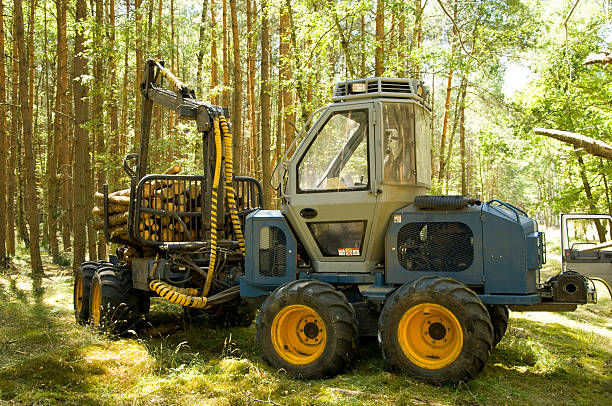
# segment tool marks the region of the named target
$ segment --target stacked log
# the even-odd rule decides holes
[[[194,182],[175,181],[170,179],[152,181],[144,185],[140,202],[142,208],[147,208],[162,211],[154,214],[141,211],[138,231],[143,239],[154,241],[185,241],[196,240],[202,237],[201,217],[197,216],[181,215],[173,215],[172,212],[201,212],[202,202],[202,194],[201,185]],[[128,214],[131,197],[129,188],[110,193],[108,199],[108,217],[109,233],[112,238],[129,240],[127,229]],[[97,192],[95,196],[100,204],[92,209],[92,214],[96,220],[94,224],[96,228],[102,229],[104,225],[104,195]],[[177,175],[181,170],[181,166],[177,164],[164,171],[165,175]]]

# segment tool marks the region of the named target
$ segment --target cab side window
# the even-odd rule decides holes
[[[318,133],[298,165],[298,192],[325,192],[367,189],[369,185],[368,138],[368,108],[359,110],[341,111],[332,114]]]

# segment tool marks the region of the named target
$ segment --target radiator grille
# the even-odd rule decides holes
[[[458,222],[420,222],[406,224],[400,228],[397,239],[397,246],[398,260],[402,267],[409,271],[434,272],[462,272],[471,266],[474,257],[473,234],[470,228],[466,224]]]
[[[286,236],[282,229],[275,227],[260,227],[260,234],[259,259],[259,275],[266,277],[282,277],[286,275],[287,264],[286,257]]]

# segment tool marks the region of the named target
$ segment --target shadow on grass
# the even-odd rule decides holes
[[[556,324],[546,324],[513,318],[508,333],[494,351],[482,374],[470,382],[454,387],[434,387],[389,371],[381,355],[376,338],[360,338],[358,355],[347,372],[331,379],[298,381],[267,365],[260,356],[255,341],[255,328],[215,329],[203,323],[186,323],[179,307],[155,300],[150,314],[126,337],[103,337],[82,326],[76,326],[68,304],[71,300],[70,287],[66,280],[59,288],[46,290],[46,299],[55,294],[65,298],[62,306],[54,306],[47,300],[37,304],[28,292],[18,289],[19,282],[5,277],[0,289],[0,400],[20,403],[97,404],[136,403],[187,404],[222,399],[219,404],[244,405],[258,403],[254,399],[285,405],[320,404],[405,404],[424,403],[457,404],[603,404],[612,402],[611,376],[612,360],[608,342],[596,336]]]

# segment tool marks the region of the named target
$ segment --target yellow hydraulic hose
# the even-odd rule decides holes
[[[198,296],[198,290],[191,288],[179,288],[168,284],[159,280],[152,280],[149,285],[150,289],[157,293],[161,297],[173,303],[183,306],[197,308],[205,308],[207,304],[207,298],[202,296]]]
[[[220,123],[222,134],[223,132],[225,147],[225,177],[226,193],[230,215],[233,226],[234,232],[238,241],[243,258],[245,254],[245,243],[243,234],[238,216],[235,198],[235,191],[233,185],[233,166],[232,147],[233,137],[231,133],[226,119],[224,116],[220,116]]]
[[[216,151],[215,168],[213,178],[211,205],[211,214],[210,218],[211,224],[211,250],[208,271],[203,291],[201,296],[206,297],[210,289],[215,268],[217,251],[217,213],[218,195],[217,191],[219,184],[222,161],[222,145],[220,128],[219,123],[219,118],[215,118],[214,123],[215,151]]]

